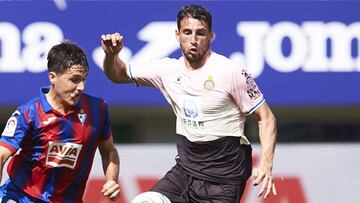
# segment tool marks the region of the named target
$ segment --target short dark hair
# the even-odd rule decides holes
[[[201,21],[207,24],[209,31],[212,31],[212,16],[210,12],[204,7],[200,5],[186,5],[188,6],[183,6],[180,10],[177,15],[177,26],[180,31],[180,23],[182,19],[186,17],[190,17]]]
[[[48,71],[62,74],[63,73],[68,69],[75,65],[81,66],[86,70],[90,69],[89,68],[89,67],[85,52],[76,44],[68,40],[66,40],[52,47],[48,53],[47,59],[48,61],[47,65],[48,67]]]

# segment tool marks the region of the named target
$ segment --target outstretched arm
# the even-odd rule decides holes
[[[12,155],[12,152],[8,149],[6,147],[0,146],[0,183],[2,180],[3,167],[8,158]]]
[[[266,103],[264,103],[253,113],[258,120],[259,130],[259,134],[261,145],[261,153],[260,162],[258,167],[254,169],[254,173],[253,174],[254,178],[253,185],[255,186],[261,183],[261,187],[257,197],[263,196],[265,199],[269,196],[271,192],[275,195],[277,194],[272,174],[273,160],[276,142],[276,132],[277,134],[276,120],[272,112]]]
[[[119,54],[123,47],[123,35],[122,37],[119,33],[115,33],[113,34],[104,34],[101,36],[102,40],[101,41],[102,47],[105,53],[105,57],[103,63],[104,71],[106,75],[112,82],[117,83],[127,83],[131,82],[126,73],[126,64],[119,58]]]
[[[100,143],[98,147],[101,155],[103,168],[105,175],[106,182],[105,183],[102,188],[101,193],[105,196],[114,201],[118,199],[120,194],[120,185],[118,184],[119,168],[120,164],[119,157],[116,147],[114,146],[112,137],[111,136],[108,140],[101,142]]]

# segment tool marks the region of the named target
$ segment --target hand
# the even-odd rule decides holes
[[[116,182],[112,180],[111,181],[107,181],[103,186],[102,190],[101,191],[102,195],[108,197],[111,201],[115,201],[119,198],[120,192],[120,185]]]
[[[270,194],[272,190],[273,195],[277,195],[276,189],[275,185],[273,181],[273,177],[270,171],[271,170],[265,170],[264,167],[258,167],[253,170],[253,185],[256,186],[260,184],[261,182],[261,187],[259,193],[258,192],[258,197],[264,196],[262,197],[267,198]]]
[[[123,36],[122,36],[118,33],[115,33],[111,34],[104,34],[101,36],[102,42],[101,40],[102,47],[106,55],[107,54],[116,55],[120,52],[123,47]]]

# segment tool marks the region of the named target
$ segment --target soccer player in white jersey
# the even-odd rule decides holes
[[[104,70],[108,78],[115,83],[127,83],[132,82],[138,86],[149,86],[159,88],[172,107],[177,118],[176,125],[176,141],[178,153],[176,164],[151,190],[162,193],[173,202],[204,202],[235,203],[239,202],[244,191],[247,179],[252,175],[251,146],[244,132],[245,116],[252,114],[258,119],[259,133],[262,151],[259,165],[253,172],[253,185],[261,185],[257,196],[266,198],[272,193],[276,196],[276,189],[273,180],[272,171],[277,129],[275,117],[265,101],[263,95],[250,75],[241,67],[227,58],[211,50],[210,45],[214,35],[212,28],[212,16],[206,8],[198,5],[183,6],[177,16],[177,26],[176,37],[180,45],[183,56],[178,59],[167,58],[130,64],[126,64],[117,56],[123,47],[123,38],[120,33],[106,34],[102,35],[102,46],[105,53]]]

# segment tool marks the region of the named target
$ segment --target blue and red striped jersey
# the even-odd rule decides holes
[[[60,202],[64,203],[77,202],[82,202],[82,198],[92,165],[94,156],[99,142],[109,139],[112,135],[111,131],[109,114],[105,101],[83,93],[78,103],[70,112],[65,115],[53,109],[47,101],[45,95],[49,90],[48,86],[40,89],[40,97],[31,100],[18,108],[9,119],[0,139],[0,145],[5,147],[15,153],[19,150],[19,153],[15,154],[8,165],[8,171],[9,177],[15,185],[29,195],[47,202]]]

